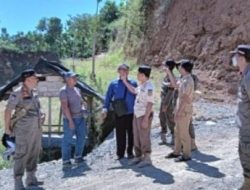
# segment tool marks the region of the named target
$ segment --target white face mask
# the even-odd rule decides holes
[[[236,56],[233,56],[232,61],[232,65],[235,67],[239,66],[238,65],[237,58]]]

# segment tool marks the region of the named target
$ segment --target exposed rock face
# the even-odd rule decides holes
[[[53,53],[47,52],[31,52],[19,53],[3,49],[0,49],[0,87],[21,73],[24,69],[31,68],[36,64],[41,56],[42,56],[51,61],[55,61],[59,62],[59,60],[58,56]]]
[[[199,70],[206,71],[209,77],[228,82],[236,81],[239,78],[234,74],[232,74],[233,69],[228,64],[230,61],[229,51],[233,49],[237,44],[246,43],[250,43],[250,18],[249,14],[250,10],[250,1],[240,0],[184,0],[155,0],[155,3],[149,19],[148,31],[145,36],[145,40],[142,44],[138,62],[149,63],[153,65],[159,65],[167,58],[175,58],[173,59],[188,58],[194,60]]]

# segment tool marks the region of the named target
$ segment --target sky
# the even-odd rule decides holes
[[[24,32],[31,31],[35,30],[39,20],[44,17],[53,17],[55,16],[61,19],[64,23],[69,17],[69,15],[74,16],[78,14],[86,13],[95,14],[96,8],[96,0],[0,0],[0,28],[6,27],[9,34],[13,35],[20,31]],[[106,0],[102,0],[100,6],[101,8]],[[113,0],[119,4],[120,0]]]

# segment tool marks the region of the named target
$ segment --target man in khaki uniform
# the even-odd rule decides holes
[[[195,131],[192,119],[191,117],[190,127],[189,125],[189,131],[191,139],[191,150],[194,151],[198,150],[195,139]],[[194,90],[195,92],[198,88],[198,82],[199,80],[197,76],[193,74],[191,74],[192,77],[194,81]],[[173,107],[177,107],[176,106],[178,95],[178,89],[175,89],[173,99]],[[179,70],[179,66],[180,62],[179,62],[175,64],[177,65],[176,66],[177,70]]]
[[[144,167],[152,164],[151,157],[150,158],[151,152],[151,141],[150,136],[151,126],[153,115],[152,109],[154,101],[153,90],[153,85],[149,79],[151,71],[151,67],[143,65],[139,67],[137,77],[140,84],[137,88],[133,87],[132,85],[128,83],[125,77],[123,81],[131,93],[136,94],[136,98],[134,108],[133,132],[134,134],[134,143],[135,157],[129,164],[131,165],[138,164],[138,167]]]
[[[174,152],[170,153],[167,157],[168,158],[176,158],[175,160],[176,162],[187,161],[191,159],[191,140],[189,130],[189,128],[192,116],[193,109],[192,102],[193,104],[194,88],[194,82],[192,77],[191,74],[193,68],[193,64],[188,60],[181,60],[179,70],[182,76],[182,77],[179,84],[178,85],[178,97],[176,106],[175,111],[175,121],[176,125],[175,130],[175,145]],[[183,153],[181,156],[182,146],[183,148]]]
[[[239,155],[242,167],[243,168],[244,182],[240,190],[250,190],[250,45],[239,45],[235,50],[231,52],[233,55],[232,60],[233,66],[238,67],[241,75],[241,81],[239,91],[239,97],[237,115],[237,124],[239,128]]]
[[[167,73],[166,74],[162,83],[161,96],[161,101],[159,117],[160,121],[161,129],[161,137],[162,143],[161,141],[160,145],[167,144],[166,134],[167,134],[169,128],[171,135],[171,143],[173,146],[174,142],[174,128],[175,124],[174,119],[174,108],[173,104],[174,94],[174,88],[171,82]],[[175,62],[172,60],[167,60],[164,66],[164,70],[166,66],[171,72],[174,77],[173,70],[175,67]]]
[[[5,135],[15,135],[16,146],[14,158],[14,168],[15,190],[20,190],[25,189],[22,180],[24,173],[25,169],[27,173],[26,184],[27,186],[38,185],[38,182],[35,173],[37,169],[37,163],[41,149],[41,140],[42,134],[41,125],[41,121],[44,120],[44,115],[41,113],[39,100],[37,95],[34,90],[37,85],[38,77],[34,70],[27,70],[22,73],[21,77],[23,82],[23,85],[12,93],[11,94],[8,101],[5,112]],[[15,110],[13,117],[17,119],[16,120],[13,129],[11,123],[12,111]]]

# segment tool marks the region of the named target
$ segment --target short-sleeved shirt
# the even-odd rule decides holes
[[[71,88],[67,86],[65,86],[60,89],[59,97],[61,101],[67,101],[68,103],[69,110],[71,114],[72,118],[78,118],[82,117],[82,111],[81,113],[82,107],[82,99],[81,95],[79,91],[76,87]],[[64,116],[63,114],[64,118],[66,118],[65,114]]]
[[[137,94],[134,107],[134,113],[137,119],[138,118],[144,116],[146,113],[146,108],[148,103],[154,103],[154,88],[152,82],[148,80],[143,84],[139,85],[136,89],[136,94]]]
[[[11,93],[8,100],[6,108],[10,110],[15,110],[14,116],[16,114],[23,109],[27,110],[27,112],[24,117],[21,118],[23,119],[33,116],[39,117],[40,115],[40,102],[37,93],[34,91],[33,90],[30,97],[23,97],[23,87],[21,86]]]
[[[180,80],[180,81],[178,92],[178,96],[176,108],[178,111],[178,109],[180,105],[180,98],[184,97],[182,96],[184,95],[189,98],[187,102],[185,102],[185,107],[183,109],[183,114],[192,114],[193,108],[194,89],[194,81],[191,75],[189,74],[185,76],[183,76]]]
[[[237,123],[240,128],[240,134],[242,130],[246,134],[241,134],[243,135],[247,135],[247,132],[250,137],[250,66],[248,66],[245,71],[245,72],[242,73],[242,77],[239,90],[238,97],[238,102],[237,119]],[[244,130],[245,129],[247,130]]]

